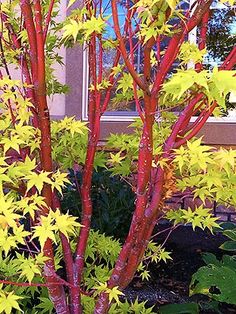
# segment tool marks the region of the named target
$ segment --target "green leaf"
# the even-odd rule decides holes
[[[220,223],[220,225],[221,229],[226,230],[232,230],[236,228],[236,227],[235,223],[231,222],[224,222]]]
[[[119,79],[118,84],[117,91],[121,89],[124,94],[129,90],[127,89],[132,89],[133,87],[133,80],[132,76],[128,73],[124,73],[120,80]]]
[[[18,311],[22,312],[19,306],[18,301],[19,300],[23,298],[12,293],[11,291],[9,294],[4,294],[2,291],[0,294],[0,313],[4,312],[7,314],[11,314],[13,311],[13,309],[20,310]]]
[[[121,162],[125,157],[126,156],[121,156],[121,152],[120,152],[113,154],[114,153],[110,153],[110,157],[112,157],[107,161],[110,161],[113,165],[113,163],[116,164],[120,164]]]
[[[41,302],[41,303],[36,306],[37,309],[40,309],[40,313],[42,314],[46,313],[44,314],[51,314],[54,308],[52,301],[48,298],[43,297],[39,298]]]
[[[229,238],[234,241],[236,241],[236,229],[232,230],[227,230],[223,231],[223,234]]]
[[[193,276],[190,286],[190,295],[199,293],[207,295],[216,300],[221,302],[225,302],[231,304],[236,304],[236,297],[235,299],[236,291],[236,273],[235,269],[232,269],[228,267],[222,266],[219,267],[214,265],[209,265],[200,268]]]
[[[144,280],[149,280],[150,276],[150,272],[147,270],[145,270],[141,272],[141,278],[144,282]]]
[[[119,298],[120,295],[124,295],[124,293],[123,293],[119,290],[117,286],[111,289],[108,289],[107,287],[107,291],[109,295],[109,301],[112,302],[113,300],[117,303],[119,304],[120,301]]]
[[[218,266],[220,266],[221,262],[217,259],[215,255],[211,253],[204,253],[202,257],[204,262],[207,264],[212,264]]]
[[[26,179],[28,179],[27,186],[27,191],[28,191],[34,186],[36,187],[40,194],[41,190],[42,191],[44,183],[52,184],[52,182],[50,178],[47,176],[51,173],[42,171],[38,174],[34,172],[33,172],[27,176],[26,175]]]
[[[104,19],[104,17],[98,16],[97,18],[93,16],[92,16],[90,20],[86,20],[83,24],[84,32],[84,37],[86,41],[90,36],[92,34],[95,32],[95,33],[100,34],[104,31],[106,27],[106,23]]]
[[[63,38],[67,38],[72,36],[74,40],[75,42],[77,38],[77,36],[82,29],[83,27],[81,22],[76,22],[76,21],[71,19],[63,28],[64,33],[63,34]]]
[[[187,303],[185,304],[171,304],[165,305],[160,307],[159,313],[162,314],[197,314],[199,313],[199,309],[198,304],[194,303]]]
[[[236,241],[227,241],[223,243],[220,247],[222,249],[228,251],[234,251],[235,253],[236,249]]]
[[[57,231],[57,226],[54,225],[54,221],[53,212],[49,212],[48,216],[42,216],[41,219],[41,225],[35,226],[34,229],[34,233],[32,237],[32,239],[36,238],[36,236],[39,240],[41,248],[43,248],[45,243],[46,242],[48,238],[52,240],[56,244],[55,231]]]

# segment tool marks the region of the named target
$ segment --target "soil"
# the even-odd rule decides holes
[[[155,305],[154,310],[157,310],[161,305],[175,303],[196,302],[201,305],[201,314],[213,314],[215,313],[230,314],[236,313],[236,306],[224,304],[219,305],[220,312],[207,309],[210,301],[206,296],[200,295],[195,295],[189,298],[189,286],[192,276],[201,266],[205,265],[201,257],[202,253],[207,252],[214,253],[219,259],[224,252],[218,248],[227,239],[220,233],[214,236],[209,232],[199,229],[194,232],[191,227],[186,226],[182,226],[173,231],[166,242],[165,247],[167,251],[171,251],[173,260],[166,263],[162,262],[158,266],[154,265],[149,266],[151,277],[149,281],[143,282],[136,278],[133,281],[125,291],[126,297],[130,300],[134,300],[138,297],[139,301],[147,301],[148,306]],[[168,231],[158,236],[155,241],[162,244],[168,234]],[[158,227],[157,232],[167,228],[167,225],[162,225]]]

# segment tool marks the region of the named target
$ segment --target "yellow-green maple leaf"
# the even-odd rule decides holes
[[[34,172],[33,172],[25,177],[28,179],[27,186],[27,191],[29,191],[32,187],[36,187],[39,192],[39,194],[42,190],[45,183],[50,184],[52,184],[52,182],[50,178],[47,176],[51,173],[50,172],[46,172],[42,171],[38,174]]]
[[[4,313],[9,314],[13,313],[13,311],[14,309],[20,311],[21,313],[21,310],[18,303],[18,299],[19,300],[24,298],[16,295],[12,292],[8,293],[0,292],[0,313],[6,312]]]
[[[6,253],[4,254],[7,255],[9,253],[10,249],[18,247],[17,246],[17,241],[15,237],[8,234],[8,230],[7,228],[3,229],[0,228],[0,250]]]
[[[112,302],[113,300],[117,303],[119,304],[120,303],[119,296],[124,295],[125,294],[120,291],[118,286],[116,286],[111,289],[107,288],[107,292],[109,296],[109,301]]]
[[[51,179],[52,179],[52,183],[51,184],[53,189],[56,189],[62,196],[62,187],[66,186],[65,185],[65,183],[70,184],[71,184],[67,177],[68,175],[67,173],[63,173],[58,170],[56,173],[52,174]]]
[[[63,34],[63,38],[67,38],[72,36],[75,43],[78,34],[83,28],[83,24],[80,22],[74,21],[76,20],[71,19],[63,28],[64,33]]]
[[[54,217],[53,219],[52,214],[51,212],[47,215],[49,216],[42,216],[41,219],[41,224],[37,226],[34,227],[34,233],[31,239],[38,238],[40,243],[41,248],[43,248],[45,243],[49,237],[54,243],[56,243],[55,232],[56,234],[57,228],[54,224]]]
[[[76,233],[76,228],[81,227],[81,224],[77,222],[76,221],[76,217],[71,216],[67,214],[61,214],[59,210],[58,210],[53,213],[52,212],[52,217],[56,218],[55,219],[55,226],[57,229],[59,231],[64,234],[68,239],[69,235],[75,235]]]
[[[120,164],[121,162],[125,157],[126,156],[121,156],[121,152],[119,152],[115,154],[111,153],[110,152],[110,157],[111,157],[108,161],[115,164]]]
[[[22,225],[18,226],[13,228],[14,239],[19,243],[23,245],[25,244],[25,237],[29,236],[31,233],[27,231],[24,230],[24,226]]]
[[[35,275],[40,275],[42,271],[41,272],[41,268],[37,265],[35,260],[31,258],[26,259],[19,254],[17,254],[17,259],[20,270],[20,278],[25,276],[30,283],[31,283]]]
[[[28,212],[33,219],[35,218],[35,212],[41,208],[41,207],[45,207],[46,209],[47,205],[43,197],[35,194],[36,195],[34,195],[30,197],[24,197],[16,203],[18,210],[22,211],[25,216]]]
[[[6,153],[9,149],[13,149],[17,151],[19,154],[20,146],[20,145],[24,143],[25,142],[21,140],[18,135],[14,135],[16,136],[11,136],[8,138],[6,137],[2,138],[2,140],[0,142],[3,146],[4,148],[4,153]]]

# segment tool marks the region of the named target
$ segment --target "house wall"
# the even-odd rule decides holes
[[[63,117],[65,115],[65,111],[66,97],[64,94],[56,94],[49,98],[48,97],[48,102],[49,110],[51,115],[59,118]],[[65,84],[66,84],[66,50],[63,46],[58,52],[63,59],[64,65],[64,66],[57,64],[54,65],[55,73],[60,83]],[[66,17],[66,13],[67,1],[61,1],[60,6],[59,13],[57,17],[57,21],[60,22],[64,21]]]
[[[83,60],[83,47],[76,45],[75,47],[67,49],[63,48],[60,51],[65,60],[65,67],[55,66],[60,82],[66,83],[70,88],[69,93],[65,95],[56,95],[50,100],[49,104],[51,115],[56,118],[60,118],[65,115],[70,116],[75,115],[78,119],[82,119],[82,103],[87,101],[85,93],[86,88],[83,84],[86,79],[86,73],[87,67],[86,60]],[[236,146],[236,119],[223,120],[224,121],[220,120],[206,123],[199,135],[204,137],[204,142],[210,145],[220,146],[222,145],[231,147],[232,146]],[[129,133],[133,131],[129,126],[130,122],[124,121],[120,121],[121,119],[118,121],[101,121],[101,140],[104,140],[111,133],[127,132]],[[61,1],[61,6],[59,20],[65,19],[66,15],[66,1]],[[82,0],[78,0],[71,8],[72,9],[82,2]]]

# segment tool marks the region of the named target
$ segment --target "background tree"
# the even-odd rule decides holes
[[[220,63],[224,60],[235,45],[236,44],[235,27],[236,18],[234,9],[229,7],[229,8],[225,7],[224,9],[215,9],[211,10],[211,18],[209,22],[208,34],[207,39],[207,48],[209,55],[208,60],[212,59]]]

